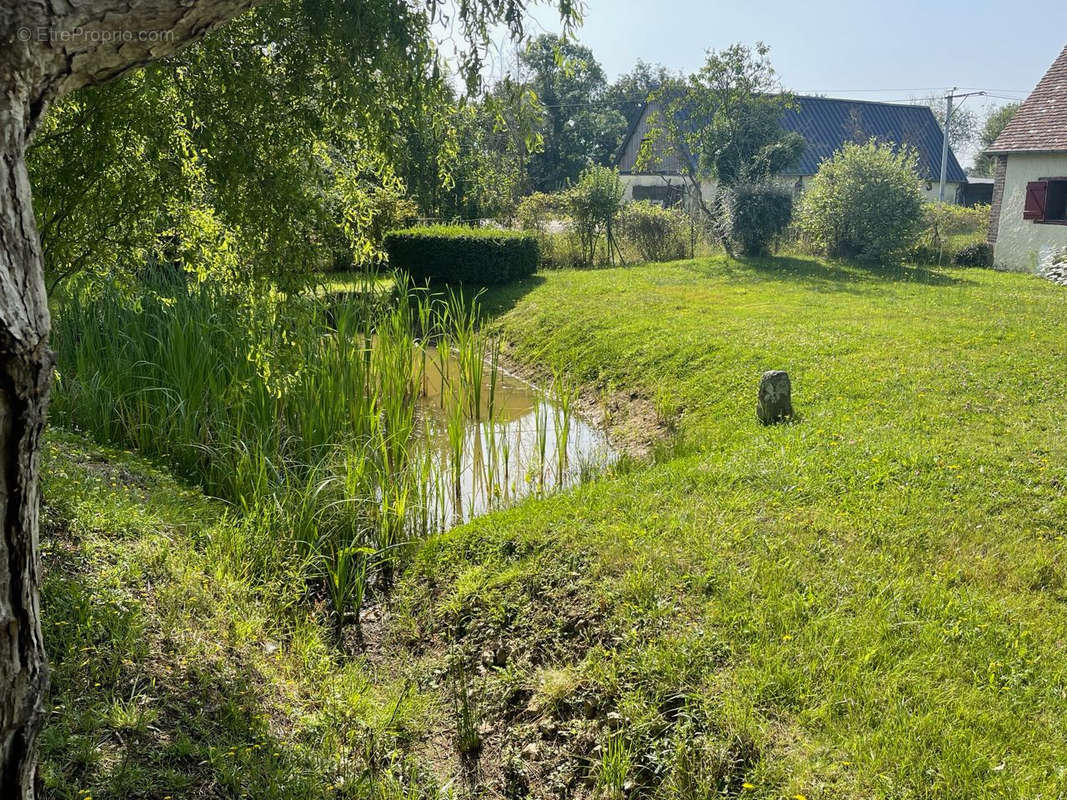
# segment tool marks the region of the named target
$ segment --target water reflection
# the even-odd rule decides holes
[[[550,388],[543,391],[502,368],[486,363],[479,392],[456,391],[464,371],[453,356],[429,349],[423,377],[423,394],[419,404],[420,420],[425,432],[423,459],[423,507],[428,528],[442,530],[497,508],[502,508],[530,494],[540,495],[577,485],[611,464],[617,457],[604,432],[578,415],[564,393]],[[462,414],[455,404],[467,401]],[[472,396],[478,397],[476,414]]]

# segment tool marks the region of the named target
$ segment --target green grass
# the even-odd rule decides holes
[[[715,259],[627,269],[554,273],[508,290],[497,325],[521,361],[565,365],[584,385],[633,389],[678,421],[678,457],[477,521],[428,544],[406,582],[405,607],[421,637],[453,629],[473,654],[503,648],[513,655],[481,688],[501,718],[517,718],[486,750],[520,752],[545,716],[568,733],[523,767],[537,782],[569,770],[572,789],[596,774],[597,755],[621,731],[635,785],[652,796],[857,797],[1054,797],[1067,791],[1067,572],[1063,566],[1067,525],[1067,410],[1059,374],[1067,360],[1067,292],[1030,277],[979,271],[863,270],[799,259],[741,262]],[[789,369],[800,420],[768,429],[754,421],[755,388],[762,370]],[[537,693],[546,669],[570,675],[569,689],[538,706]]]
[[[52,669],[49,714],[42,740],[40,772],[46,798],[132,798],[251,797],[255,798],[402,797],[404,786],[417,788],[432,780],[402,752],[433,722],[433,699],[418,691],[398,664],[387,672],[361,659],[341,659],[313,618],[287,614],[226,567],[215,546],[240,524],[220,504],[178,484],[165,473],[128,453],[101,448],[69,434],[53,432],[45,452],[42,519],[44,625]]]
[[[349,792],[434,794],[434,785],[513,797],[578,796],[795,798],[1034,798],[1067,794],[1067,436],[1061,365],[1067,362],[1067,291],[1031,277],[978,270],[866,270],[798,258],[743,262],[714,258],[634,268],[551,272],[491,292],[483,302],[515,357],[602,393],[627,391],[650,401],[678,432],[676,445],[649,467],[627,466],[568,493],[525,502],[424,542],[401,573],[367,657],[344,659],[326,644],[327,634],[297,608],[280,609],[212,543],[234,540],[231,527],[259,523],[233,518],[136,459],[59,436],[46,468],[46,637],[55,662],[54,712],[45,735],[43,774],[52,797],[93,797],[316,796],[343,752],[361,754],[372,742],[421,775],[396,783],[376,775]],[[775,367],[791,372],[798,421],[762,428],[753,413],[759,374]],[[251,746],[249,767],[227,768],[223,755]],[[285,764],[274,765],[253,746],[280,742]],[[283,645],[268,657],[263,641]]]

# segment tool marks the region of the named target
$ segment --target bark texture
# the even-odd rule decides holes
[[[34,796],[36,749],[48,672],[40,623],[38,593],[38,498],[39,451],[53,369],[48,342],[50,325],[39,242],[24,154],[36,127],[51,102],[73,89],[107,80],[176,51],[255,4],[254,0],[0,0],[0,526],[0,799],[29,800]]]

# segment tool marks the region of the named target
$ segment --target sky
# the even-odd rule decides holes
[[[963,2],[959,0],[842,3],[825,0],[760,0],[756,2],[721,2],[717,0],[586,0],[585,18],[576,39],[590,47],[610,79],[630,70],[638,59],[688,73],[700,67],[707,49],[720,49],[736,42],[751,44],[761,40],[771,47],[770,58],[785,88],[794,92],[894,102],[945,93],[952,87],[989,92],[989,97],[971,97],[964,102],[983,118],[990,106],[1025,97],[1067,43],[1067,2]],[[546,5],[531,7],[530,33],[560,31],[558,15]],[[974,153],[956,153],[962,163],[969,163]],[[511,59],[502,56],[498,69]]]

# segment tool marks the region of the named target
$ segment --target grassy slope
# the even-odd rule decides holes
[[[673,458],[477,521],[426,544],[401,582],[383,626],[371,626],[371,652],[357,659],[339,659],[299,611],[275,608],[270,588],[254,591],[222,567],[241,532],[223,510],[137,459],[56,432],[45,465],[45,617],[55,679],[41,765],[47,798],[392,796],[429,784],[427,770],[459,791],[470,782],[509,796],[558,796],[631,785],[630,795],[782,797],[1054,797],[1067,790],[1067,655],[1063,651],[1067,578],[1062,556],[1067,525],[1065,413],[1060,368],[1067,355],[1067,292],[1031,278],[977,271],[887,276],[786,259],[769,264],[709,260],[617,270],[552,273],[486,297],[520,357],[532,363],[561,363],[590,385],[643,392],[677,422],[682,444]],[[758,373],[774,366],[791,370],[800,422],[766,430],[753,421]],[[470,688],[469,723],[481,741],[480,758],[457,759],[455,742],[463,733],[455,686]]]
[[[590,385],[637,388],[678,418],[683,447],[674,459],[483,519],[428,545],[403,586],[397,626],[412,642],[450,634],[471,661],[504,663],[474,679],[486,731],[482,765],[499,788],[532,785],[536,794],[588,785],[591,776],[610,789],[611,763],[629,765],[627,781],[662,796],[702,796],[708,790],[762,797],[1052,797],[1067,791],[1067,569],[1063,560],[1067,527],[1067,414],[1062,373],[1067,357],[1067,292],[1031,277],[976,271],[874,273],[799,260],[741,263],[714,259],[658,266],[549,274],[488,298],[521,360],[562,364]],[[753,408],[758,375],[770,367],[790,370],[800,422],[771,429],[756,425]]]
[[[236,577],[220,570],[219,542],[232,543],[241,531],[220,506],[131,455],[91,445],[77,437],[53,430],[44,459],[42,540],[44,571],[43,604],[45,635],[53,670],[49,714],[42,741],[41,774],[44,798],[256,798],[397,797],[405,784],[418,786],[425,778],[406,763],[403,751],[432,721],[433,706],[409,687],[399,669],[384,670],[361,659],[341,661],[313,622],[272,606],[269,592],[256,593]]]

